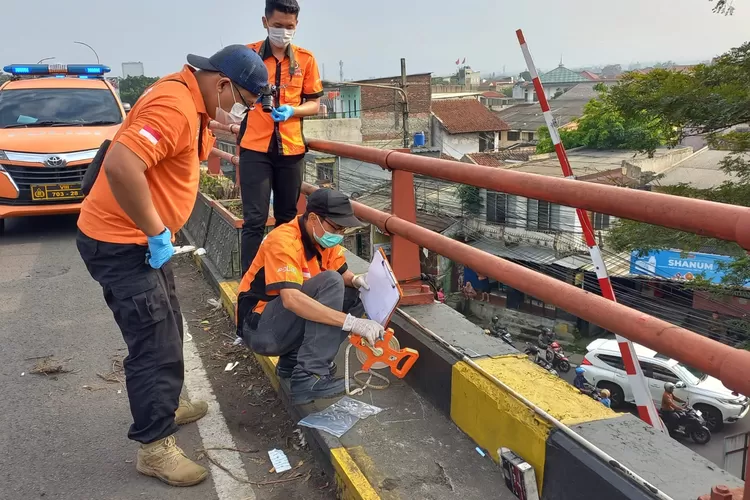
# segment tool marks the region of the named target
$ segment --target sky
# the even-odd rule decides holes
[[[345,80],[399,75],[401,58],[405,56],[409,73],[431,72],[440,76],[455,73],[457,57],[485,75],[506,69],[508,74],[517,74],[526,68],[514,31],[522,28],[536,63],[542,71],[556,68],[562,56],[565,65],[572,68],[619,63],[626,69],[629,64],[671,60],[681,63],[703,61],[750,40],[750,2],[737,2],[735,16],[726,17],[712,13],[709,0],[537,0],[533,1],[467,0],[301,0],[300,26],[294,43],[313,51],[327,80],[338,81],[339,61],[344,61]],[[148,76],[159,76],[179,70],[189,52],[209,56],[226,44],[255,42],[266,37],[261,21],[265,4],[263,0],[134,0],[123,2],[77,0],[26,0],[4,2],[0,35],[0,67],[12,63],[34,63],[45,57],[55,57],[54,63],[95,63],[93,52],[73,41],[83,41],[94,47],[103,63],[112,67],[112,77],[121,75],[121,62],[142,61]]]

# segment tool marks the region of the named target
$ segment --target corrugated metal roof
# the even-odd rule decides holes
[[[733,181],[738,178],[733,175],[727,174],[720,170],[720,163],[730,151],[723,151],[711,150],[706,148],[699,151],[674,166],[664,174],[663,178],[652,182],[652,186],[671,186],[685,183],[700,189],[708,189],[716,187],[727,181]],[[750,154],[744,154],[745,161],[750,161]]]
[[[441,233],[453,225],[454,221],[451,217],[442,216],[421,210],[417,210],[416,223],[420,226],[435,232]],[[391,193],[382,191],[363,196],[354,200],[367,206],[387,213],[391,213]]]
[[[559,126],[563,126],[582,115],[584,106],[592,99],[598,96],[597,92],[592,88],[597,84],[602,82],[587,81],[576,85],[560,96],[549,100],[550,109]],[[513,106],[497,112],[498,116],[510,126],[512,130],[532,131],[536,132],[538,128],[545,125],[544,118],[539,103],[525,103]]]
[[[528,245],[506,246],[503,241],[479,240],[470,244],[470,246],[499,257],[546,265],[554,263],[557,259],[556,253],[553,248]]]
[[[544,265],[555,265],[574,270],[578,269],[589,272],[596,272],[595,268],[588,254],[577,254],[558,259],[556,251],[552,248],[529,245],[506,246],[501,240],[493,241],[483,239],[470,244],[470,246],[499,257]],[[610,277],[622,277],[630,275],[630,253],[624,253],[616,254],[610,253],[603,256]]]
[[[583,177],[620,169],[624,160],[630,161],[648,158],[647,155],[628,150],[603,150],[581,149],[567,153],[574,174],[579,177]],[[547,158],[529,161],[524,163],[512,165],[506,165],[506,168],[521,172],[538,174],[553,177],[564,177],[557,158],[554,154],[549,154]],[[658,158],[665,155],[676,154],[680,152],[679,148],[674,149],[658,148],[653,157]]]

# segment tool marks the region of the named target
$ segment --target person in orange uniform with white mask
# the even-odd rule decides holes
[[[247,272],[257,253],[263,237],[269,213],[270,198],[273,191],[273,212],[277,227],[293,220],[297,214],[296,206],[300,192],[306,147],[303,134],[303,119],[318,114],[323,88],[316,60],[310,51],[291,44],[296,32],[300,10],[297,0],[267,0],[263,25],[268,31],[267,39],[247,45],[263,58],[269,75],[269,83],[273,89],[273,110],[265,113],[260,105],[249,112],[240,130],[240,160],[239,169],[244,222],[242,231],[241,262],[243,274]]]

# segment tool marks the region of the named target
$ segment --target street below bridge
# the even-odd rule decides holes
[[[680,443],[722,468],[724,467],[724,439],[732,435],[750,432],[750,418],[747,417],[735,423],[724,424],[723,429],[712,434],[711,441],[705,445],[700,445],[695,443],[691,440],[680,440]],[[565,380],[572,385],[575,374],[575,367],[582,361],[583,356],[579,354],[571,354],[569,357],[572,364],[571,370],[567,373],[561,373],[560,376]],[[627,408],[620,410],[629,412],[637,417],[637,411],[635,405],[628,405]],[[521,352],[525,346],[524,342],[514,342],[515,345]],[[729,470],[735,475],[739,474],[740,470]]]
[[[131,418],[119,363],[127,350],[98,285],[89,276],[75,246],[76,217],[10,219],[0,242],[0,401],[4,402],[0,417],[0,498],[11,500],[43,498],[59,500],[130,500],[141,498],[180,500],[328,499],[334,496],[333,480],[322,474],[310,452],[295,439],[294,426],[254,360],[231,346],[232,327],[222,311],[212,311],[206,300],[216,295],[192,266],[176,264],[177,287],[191,338],[185,344],[187,393],[210,399],[210,412],[203,420],[180,428],[176,440],[190,458],[199,458],[201,448],[220,444],[253,453],[209,452],[238,476],[257,481],[272,481],[300,474],[298,479],[281,484],[254,486],[237,482],[214,466],[207,481],[192,488],[173,488],[135,471],[136,444],[126,439]],[[285,474],[271,474],[267,451],[273,448],[284,449],[296,470]],[[224,373],[226,362],[235,358],[243,362],[234,373]],[[61,362],[63,371],[55,374],[54,363]],[[210,466],[205,457],[198,463]],[[33,373],[37,368],[51,373]]]

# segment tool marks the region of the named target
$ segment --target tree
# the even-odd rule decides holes
[[[529,82],[533,80],[529,71],[524,71],[519,74],[519,78],[524,80],[525,81]]]
[[[9,80],[11,76],[10,75],[3,72],[0,72],[0,85],[1,85]]]
[[[461,184],[456,187],[456,194],[460,201],[463,215],[479,215],[483,206],[479,188],[475,186]]]
[[[653,68],[664,69],[670,69],[676,66],[676,62],[670,60],[665,62],[660,62],[653,65]]]
[[[620,64],[615,64],[613,65],[608,65],[603,68],[601,73],[603,77],[608,78],[612,78],[616,77],[622,73],[622,68]]]
[[[611,101],[609,88],[599,83],[595,88],[599,93],[599,97],[591,101],[585,105],[583,115],[575,121],[575,126],[560,131],[562,141],[567,148],[584,147],[595,149],[624,149],[641,150],[653,152],[658,146],[663,145],[672,131],[660,119],[641,115],[627,117],[617,110]],[[537,153],[548,153],[555,150],[546,127],[541,127],[538,131],[539,141],[537,148]]]
[[[750,132],[734,130],[733,126],[750,123],[750,41],[716,58],[711,66],[702,64],[685,73],[656,69],[646,75],[627,74],[620,84],[610,89],[609,101],[615,109],[625,117],[643,117],[660,120],[675,132],[667,137],[669,144],[674,145],[687,135],[704,134],[712,148],[728,151],[720,165],[722,172],[736,175],[736,180],[727,181],[713,189],[697,189],[687,185],[682,185],[660,188],[664,193],[750,207],[750,156],[744,152],[750,151]],[[721,283],[727,286],[741,286],[750,280],[750,258],[736,243],[717,240],[675,230],[622,219],[611,231],[608,243],[617,251],[636,250],[642,254],[652,250],[674,248],[692,252],[706,246],[715,247],[717,252],[738,257],[733,263],[719,266],[726,272]],[[710,286],[705,282],[699,281],[698,286]]]
[[[158,79],[158,77],[135,76],[130,76],[120,80],[120,95],[122,103],[127,103],[134,105],[138,99],[147,88],[155,83]]]

